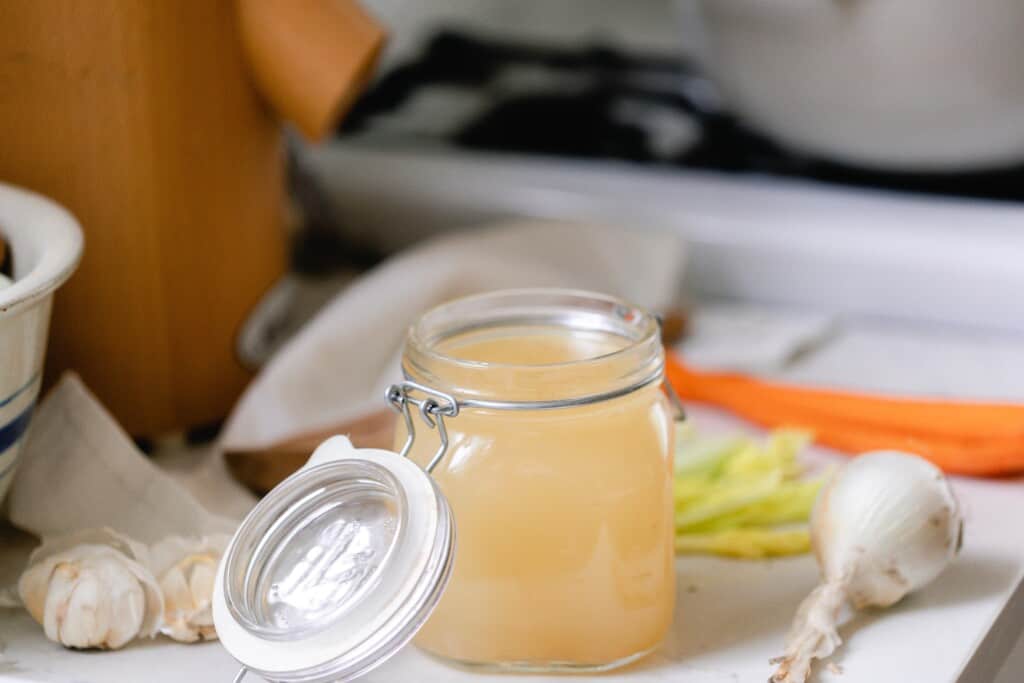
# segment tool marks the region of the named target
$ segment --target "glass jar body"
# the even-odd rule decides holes
[[[404,365],[409,380],[459,396],[556,402],[578,387],[603,399],[554,407],[516,409],[468,404],[446,421],[449,449],[432,474],[452,507],[457,535],[454,569],[446,592],[415,641],[425,651],[460,664],[491,669],[542,671],[599,671],[625,664],[658,647],[672,623],[675,597],[672,479],[673,421],[660,385],[661,349],[657,339],[632,340],[550,323],[533,329],[518,324],[449,338],[438,335],[434,345],[452,357],[468,356],[472,365],[450,364],[415,353],[423,338],[411,334]],[[424,467],[438,450],[437,433],[420,429],[409,456]],[[401,447],[406,435],[400,427],[395,446]],[[507,322],[509,317],[495,310],[495,318]],[[535,361],[518,371],[515,363]],[[578,353],[586,362],[568,361]]]
[[[434,654],[467,665],[539,670],[612,668],[641,656],[658,646],[672,622],[675,585],[672,542],[671,425],[664,399],[657,387],[648,387],[630,395],[596,405],[554,411],[508,412],[467,410],[449,422],[450,452],[432,474],[452,506],[458,538],[453,576],[435,612],[417,637],[417,645]],[[413,447],[412,458],[424,465],[436,447],[424,437]]]

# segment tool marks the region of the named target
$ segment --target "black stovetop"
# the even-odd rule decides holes
[[[394,136],[396,130],[462,148],[594,159],[612,159],[738,173],[750,173],[814,179],[830,183],[950,195],[1024,201],[1024,163],[1018,167],[975,173],[937,174],[891,173],[855,168],[795,153],[746,128],[719,105],[713,88],[691,63],[674,57],[630,54],[604,47],[565,49],[479,39],[452,30],[438,33],[417,59],[386,72],[355,106],[338,135]],[[443,117],[445,111],[460,112],[447,122],[416,120]],[[437,107],[447,99],[463,105]],[[434,107],[422,106],[432,98]]]

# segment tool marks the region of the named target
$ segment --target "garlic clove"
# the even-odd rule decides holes
[[[44,544],[31,556],[29,566],[19,579],[19,594],[27,610],[43,626],[47,637],[68,647],[117,649],[136,637],[151,637],[157,632],[163,612],[163,595],[151,572],[124,551],[135,554],[130,545],[119,542],[109,545],[88,544],[76,546],[70,538],[61,538]],[[87,536],[75,534],[75,540]]]
[[[164,607],[164,598],[163,593],[156,579],[148,568],[137,562],[125,562],[121,566],[135,581],[135,585],[141,592],[143,596],[142,618],[138,633],[139,637],[155,637],[159,631],[162,622]],[[136,604],[138,597],[135,597],[132,604]]]
[[[168,571],[161,579],[160,584],[165,596],[165,603],[164,622],[161,629],[164,634],[176,640],[183,642],[194,642],[200,638],[190,623],[190,617],[195,613],[195,602],[184,573],[180,568],[175,567]]]
[[[48,594],[51,590],[58,590],[57,586],[51,586],[51,580],[59,563],[48,563],[44,565],[31,566],[22,573],[17,586],[18,597],[25,608],[37,623],[45,626],[46,605]],[[52,638],[47,631],[47,636]]]
[[[94,569],[110,593],[107,602],[112,613],[111,623],[107,631],[102,647],[113,649],[120,648],[138,635],[144,635],[144,627],[146,612],[146,596],[141,583],[136,576],[122,564],[108,563],[101,563]]]
[[[52,589],[47,596],[44,628],[48,637],[69,647],[78,648],[105,647],[107,636],[112,622],[111,607],[107,592],[107,586],[92,568],[61,564],[55,569],[51,582]]]
[[[86,571],[81,573],[68,599],[62,615],[58,612],[58,618],[63,617],[60,627],[60,640],[70,647],[83,648],[96,647],[103,648],[107,647],[107,638],[111,625],[111,608],[107,586],[92,572]]]
[[[63,643],[61,633],[67,612],[67,605],[73,593],[79,574],[78,568],[71,564],[57,564],[48,575],[42,594],[42,603],[35,604],[29,596],[23,596],[27,605],[31,604],[36,609],[32,610],[33,616],[44,626],[44,632],[50,640]]]
[[[154,545],[150,550],[154,570],[160,578],[160,585],[166,597],[162,632],[175,640],[186,642],[215,639],[216,633],[212,618],[212,597],[218,563],[230,539],[226,534],[218,534],[209,537],[197,538],[170,537]]]
[[[194,595],[201,596],[205,596],[203,602],[204,606],[208,606],[211,602],[217,568],[217,562],[209,558],[205,558],[202,562],[196,563],[193,567],[190,583],[190,589]]]
[[[176,567],[168,571],[160,580],[160,585],[165,597],[165,612],[193,609],[193,601],[191,592],[183,571]]]

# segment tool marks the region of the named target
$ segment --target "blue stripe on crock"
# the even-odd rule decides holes
[[[27,429],[34,407],[34,403],[28,406],[16,417],[11,421],[0,427],[0,453],[4,452],[18,441]],[[0,471],[0,480],[2,480],[12,469],[17,459],[13,459],[10,463]]]
[[[4,399],[0,399],[0,408],[6,406],[31,388],[37,381],[39,378],[40,374],[37,370],[27,382],[13,393]],[[0,448],[0,452],[2,452],[4,448]]]

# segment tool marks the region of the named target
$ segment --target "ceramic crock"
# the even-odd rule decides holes
[[[0,282],[0,499],[6,494],[14,475],[20,447],[39,393],[52,303],[54,292],[75,270],[82,253],[83,239],[78,223],[70,213],[44,197],[0,183],[0,238],[6,243],[13,269],[13,282]]]

